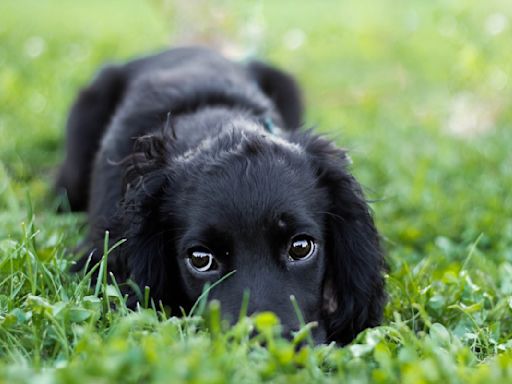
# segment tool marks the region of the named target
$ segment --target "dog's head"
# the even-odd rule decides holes
[[[182,307],[188,310],[200,295],[206,282],[213,283],[230,272],[236,271],[210,291],[209,298],[220,300],[223,313],[229,318],[237,319],[245,290],[249,292],[249,313],[270,310],[280,317],[285,332],[298,329],[299,323],[289,295],[294,295],[306,322],[318,321],[314,336],[318,342],[333,341],[348,343],[359,331],[379,323],[385,299],[382,274],[384,263],[377,232],[359,184],[348,172],[346,154],[325,139],[308,133],[292,133],[285,139],[269,134],[248,119],[237,118],[218,136],[202,141],[196,149],[183,151],[178,140],[165,133],[157,134],[139,140],[139,150],[134,156],[134,165],[128,171],[125,198],[119,212],[123,230],[119,237],[128,237],[123,249],[131,278],[142,287],[149,286],[153,298],[171,306],[175,313]]]

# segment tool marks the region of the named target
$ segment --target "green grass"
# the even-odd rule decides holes
[[[260,8],[242,1],[242,11],[233,12],[241,23],[254,11],[264,22],[264,36],[255,48],[261,55],[296,74],[304,87],[309,108],[307,121],[351,151],[353,170],[372,199],[378,226],[383,235],[391,269],[386,283],[390,296],[382,326],[363,333],[349,347],[309,346],[298,349],[275,335],[276,318],[268,313],[242,320],[230,330],[220,324],[218,303],[200,307],[195,316],[179,319],[150,308],[130,313],[113,285],[92,286],[88,278],[68,275],[72,249],[84,233],[85,216],[69,214],[56,215],[50,181],[62,156],[66,113],[78,88],[90,79],[96,68],[107,60],[118,60],[161,49],[171,42],[169,15],[159,1],[4,1],[0,2],[0,382],[226,382],[340,382],[483,383],[512,381],[512,57],[512,4],[504,0],[474,1],[439,0],[337,1],[263,1]],[[292,51],[285,42],[296,28],[303,32],[304,43]],[[466,128],[465,133],[453,134],[450,130]],[[116,303],[119,309],[113,312],[107,302]],[[255,327],[260,331],[257,337],[250,332]],[[296,337],[307,338],[306,331]]]

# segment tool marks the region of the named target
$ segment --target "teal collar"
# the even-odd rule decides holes
[[[267,116],[263,118],[261,122],[266,132],[273,134],[275,133],[275,126],[270,116]]]

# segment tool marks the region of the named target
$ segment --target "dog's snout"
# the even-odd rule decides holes
[[[260,314],[266,312],[272,312],[279,319],[279,323],[276,327],[276,332],[282,337],[290,341],[294,340],[295,336],[301,329],[301,323],[288,295],[282,295],[282,298],[277,295],[273,295],[269,297],[259,297],[253,293],[252,297],[246,295],[240,294],[236,298],[231,294],[225,296],[217,294],[215,298],[221,302],[221,311],[223,320],[232,325],[236,324],[241,316],[248,316],[254,318]],[[303,337],[301,344],[306,343],[310,340],[317,344],[326,342],[326,333],[323,323],[313,314],[308,314],[305,318],[305,322],[315,322],[316,324],[309,329],[310,335]],[[254,338],[259,332],[255,329],[250,336]]]

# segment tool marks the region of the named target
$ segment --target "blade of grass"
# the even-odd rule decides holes
[[[218,280],[211,284],[206,283],[202,293],[198,298],[194,304],[189,312],[188,317],[192,317],[192,316],[196,315],[196,310],[201,309],[197,314],[201,315],[204,310],[206,300],[210,291],[215,287],[224,281],[235,273],[237,272],[234,270],[229,272]]]

